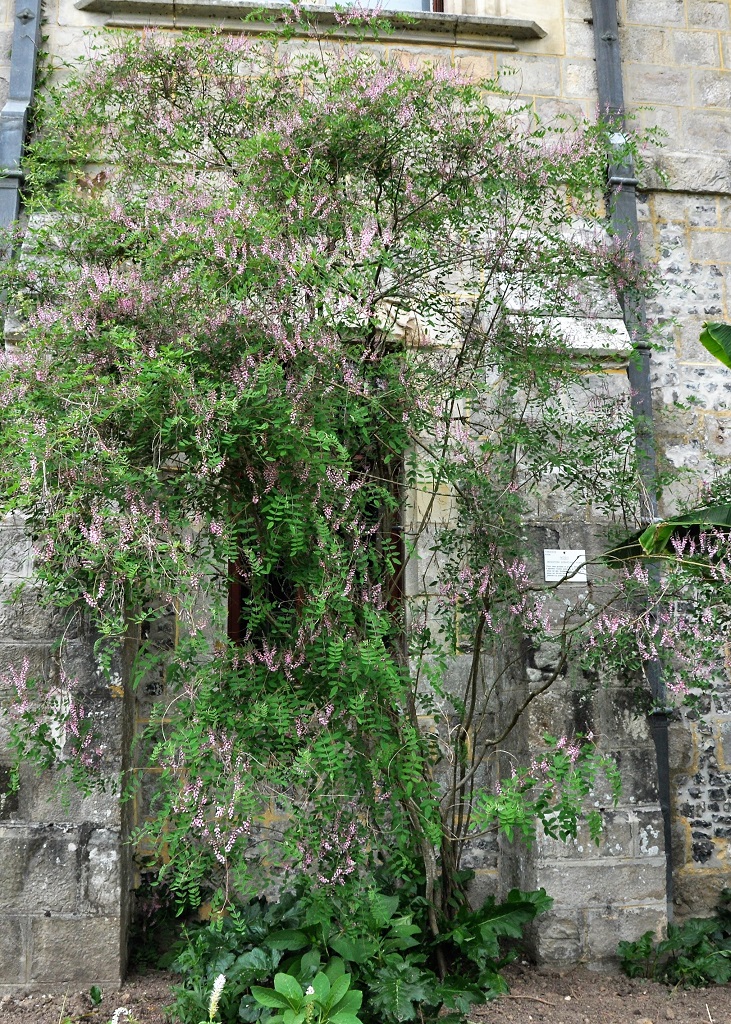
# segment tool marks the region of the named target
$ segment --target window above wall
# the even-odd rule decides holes
[[[412,11],[410,12],[435,11],[442,12],[444,8],[443,0],[386,0],[382,6],[383,10]]]
[[[466,46],[472,49],[517,50],[520,43],[543,39],[547,33],[535,20],[494,13],[503,9],[503,0],[385,0],[382,15],[393,23],[393,31],[388,38],[389,42],[457,46]],[[110,27],[146,27],[152,24],[162,27],[217,27],[230,31],[244,29],[251,33],[271,31],[271,20],[256,20],[263,8],[269,16],[284,18],[292,4],[275,1],[262,3],[255,0],[138,0],[77,0],[75,5],[80,11],[105,15],[104,24]],[[336,7],[322,3],[309,3],[301,5],[316,23],[325,27],[333,38],[355,38],[352,28],[338,24]],[[399,17],[402,11],[409,14],[408,24]]]
[[[422,12],[445,13],[449,8],[449,0],[446,0],[447,5],[445,8],[445,0],[385,0],[382,4],[382,10],[387,11],[405,11],[417,13]],[[451,13],[461,13],[456,11],[451,11]]]

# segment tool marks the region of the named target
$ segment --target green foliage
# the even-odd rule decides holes
[[[619,944],[618,949],[622,970],[630,977],[645,977],[667,984],[693,987],[728,983],[731,979],[731,889],[726,888],[722,890],[717,917],[705,919],[693,918],[680,925],[669,924],[666,939],[656,943],[653,932],[648,931],[639,940],[632,942],[624,941]]]
[[[435,1018],[444,1006],[461,1018],[472,1003],[485,1001],[508,989],[499,971],[517,955],[503,943],[520,941],[525,926],[552,904],[543,890],[531,894],[513,890],[503,905],[490,898],[478,912],[461,907],[452,929],[441,936],[438,945],[430,940],[423,901],[399,887],[391,896],[372,887],[327,900],[315,892],[286,893],[276,904],[256,899],[209,923],[190,931],[173,967],[184,979],[173,988],[175,999],[170,1011],[183,1024],[198,1024],[207,1009],[209,993],[218,975],[226,975],[218,1010],[223,1024],[258,1020],[294,1024],[309,1020],[339,1024],[354,1024],[353,1015],[364,1024],[394,1024]]]
[[[731,528],[731,504],[725,503],[704,506],[687,513],[656,522],[621,542],[603,556],[611,561],[645,557],[665,557],[675,559],[678,555],[674,541],[679,543],[688,538],[699,538],[703,531]],[[698,550],[696,560],[696,565],[699,571],[703,571],[705,562],[703,550]],[[693,558],[681,556],[686,567],[693,567]],[[696,549],[688,554],[696,557]]]
[[[268,1019],[273,1024],[303,1024],[312,1020],[316,1024],[362,1024],[357,1014],[362,1002],[363,993],[350,988],[351,976],[337,971],[336,962],[332,962],[325,970],[317,972],[304,992],[296,979],[289,974],[279,973],[274,976],[273,990],[252,985],[251,992],[257,1003],[266,1008],[273,1008],[281,1012],[272,1014]]]
[[[534,840],[539,822],[546,836],[564,841],[577,835],[580,820],[586,818],[591,840],[599,844],[602,824],[600,814],[584,811],[583,800],[594,789],[599,771],[612,790],[615,803],[620,794],[621,782],[617,766],[611,759],[597,755],[594,746],[578,737],[573,742],[544,735],[546,748],[541,756],[535,757],[530,766],[521,767],[499,783],[494,792],[483,790],[474,798],[473,821],[475,829],[483,831],[497,825],[510,841],[517,835],[529,844]]]
[[[455,978],[447,978],[448,991],[445,995],[445,1005],[459,1012],[465,1012],[469,1002],[485,1001],[509,990],[500,972],[516,955],[515,945],[505,949],[504,940],[520,940],[524,929],[538,915],[549,910],[553,902],[543,889],[527,893],[514,889],[509,892],[505,903],[497,905],[493,897],[489,897],[478,911],[471,911],[463,906],[457,913],[454,925],[447,937],[457,951],[454,956]]]
[[[226,975],[226,984],[221,995],[218,1010],[223,1022],[239,1020],[239,1010],[243,996],[249,991],[252,984],[268,980],[280,964],[283,954],[276,941],[276,929],[287,922],[295,901],[286,896],[278,903],[270,905],[258,900],[233,908],[230,913],[216,917],[210,923],[189,929],[171,966],[184,978],[183,983],[173,986],[173,1011],[184,1024],[196,1024],[208,1015],[209,996],[216,978],[221,974]],[[249,1016],[241,1019],[256,1020],[259,1015],[248,998]],[[264,939],[271,935],[275,940],[264,945]]]
[[[726,366],[731,368],[731,325],[714,322],[704,323],[699,341],[709,352]]]
[[[134,910],[131,916],[129,940],[130,969],[142,975],[151,969],[169,969],[171,963],[177,954],[177,945],[180,939],[184,922],[190,918],[190,908],[180,907],[174,895],[170,893],[164,883],[158,880],[158,865],[138,857],[136,865],[139,880],[134,895]]]

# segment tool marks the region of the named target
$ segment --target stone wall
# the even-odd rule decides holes
[[[659,127],[665,136],[647,150],[638,204],[645,258],[659,270],[658,293],[648,306],[657,348],[652,357],[652,379],[660,469],[672,474],[661,495],[661,512],[671,514],[681,502],[702,503],[702,483],[727,466],[731,455],[731,373],[714,361],[697,340],[704,320],[731,320],[731,7],[726,0],[618,0],[626,103],[639,128]],[[617,812],[608,844],[593,852],[583,840],[564,848],[546,840],[530,858],[504,850],[504,876],[544,885],[558,897],[552,920],[538,933],[538,954],[550,958],[603,958],[612,954],[616,941],[662,925],[665,912],[664,846],[654,781],[656,774],[654,752],[646,722],[631,711],[626,690],[598,690],[591,700],[590,719],[603,724],[596,729],[625,760],[636,759],[635,770],[625,773],[626,806]],[[728,681],[720,680],[712,696],[703,699],[703,714],[679,714],[671,727],[671,767],[673,814],[674,913],[678,917],[713,913],[721,887],[731,884],[731,729]],[[504,86],[530,100],[543,117],[594,114],[598,103],[590,0],[565,0],[561,34],[521,45],[519,53],[485,54],[473,59],[453,51],[452,60],[481,74],[497,74]],[[536,741],[544,720],[552,720],[554,732],[577,720],[570,691],[557,689],[531,717],[525,749]],[[556,515],[555,546],[593,548],[583,517],[572,509]],[[501,871],[496,860],[481,869],[497,878]],[[434,47],[423,58],[438,54]]]
[[[605,812],[607,831],[598,847],[583,832],[575,841],[565,844],[542,835],[531,849],[519,838],[513,842],[488,836],[466,846],[462,865],[475,871],[470,897],[477,906],[488,892],[504,896],[513,885],[529,890],[543,886],[555,899],[554,909],[542,918],[532,937],[533,952],[539,960],[605,962],[614,958],[619,940],[635,938],[649,929],[659,934],[667,921],[666,874],[663,820],[658,799],[655,747],[646,716],[637,711],[633,685],[585,677],[571,664],[543,695],[534,700],[502,746],[503,772],[509,772],[511,763],[527,764],[545,746],[543,737],[594,733],[600,751],[613,759],[620,769],[623,790],[617,807],[605,782],[590,799]],[[588,508],[578,508],[564,491],[548,480],[527,528],[530,570],[537,581],[543,579],[543,552],[547,549],[582,549],[590,562],[608,548],[611,518]],[[628,399],[627,357],[631,347],[621,319],[606,318],[614,331],[611,350],[606,350],[606,336],[577,319],[571,335],[586,364],[583,386],[572,395],[576,406],[597,394],[612,400]],[[428,530],[406,535],[413,552],[405,578],[407,595],[428,607],[438,569],[433,532],[454,525],[452,504],[447,488],[434,495],[426,482],[414,487],[409,500],[411,529],[416,530],[431,506]],[[559,669],[560,645],[548,644],[525,652],[521,667],[508,670],[485,659],[483,690],[491,695],[490,722],[498,733],[531,694],[549,681]],[[594,568],[588,565],[588,583],[568,582],[559,585],[549,605],[555,621],[561,621],[567,603],[583,599],[593,585]],[[470,654],[455,657],[447,676],[447,692],[461,692],[472,662]],[[480,780],[484,786],[493,783],[488,769]],[[447,703],[442,713],[451,714]]]
[[[20,788],[11,792],[6,723],[0,721],[0,991],[40,990],[67,985],[118,985],[125,967],[130,850],[121,842],[125,829],[119,800],[113,792],[82,795],[72,789],[57,789],[63,775],[38,775],[31,765],[20,764]],[[128,711],[122,698],[113,696],[95,660],[91,638],[39,604],[32,579],[30,542],[23,535],[21,521],[0,522],[0,677],[28,660],[31,670],[52,681],[63,673],[74,682],[74,691],[92,708],[107,751],[102,769],[109,783],[119,776],[129,738]],[[11,600],[11,593],[20,584],[26,585],[19,600]]]
[[[4,104],[7,98],[9,89],[9,78],[10,58],[13,30],[13,5],[7,0],[0,0],[0,107]]]
[[[588,802],[603,812],[605,831],[598,846],[592,842],[584,827],[575,840],[563,843],[541,835],[531,851],[501,840],[502,874],[528,888],[544,887],[555,901],[552,911],[541,919],[534,933],[533,952],[540,961],[603,963],[614,959],[619,940],[636,938],[649,929],[659,935],[667,921],[666,868],[662,816],[658,798],[655,748],[647,717],[638,711],[633,682],[584,675],[572,664],[550,689],[531,704],[522,723],[524,758],[541,749],[543,735],[595,734],[598,750],[618,764],[623,789],[616,807],[606,781],[597,785]],[[584,549],[589,563],[607,549],[609,520],[589,509],[577,510],[560,491],[554,491],[551,502],[541,502],[541,515],[529,531],[535,576],[542,580],[542,550],[554,548]],[[558,667],[559,646],[546,644],[529,655],[525,668],[524,690],[537,690]],[[596,368],[591,386],[593,393],[628,394],[627,368],[617,361]],[[588,565],[588,584],[569,582],[560,585],[553,600],[557,603],[581,599],[592,585],[593,567]],[[602,602],[600,592],[594,591],[596,603]]]
[[[647,150],[648,167],[641,174],[638,210],[645,258],[659,270],[658,293],[648,307],[658,348],[652,356],[652,379],[660,469],[674,475],[662,491],[660,513],[671,514],[681,502],[702,503],[702,484],[727,467],[731,458],[731,373],[714,360],[697,341],[704,320],[731,321],[731,40],[731,5],[725,0],[618,0],[625,98],[639,128],[659,127],[665,136]],[[671,766],[673,813],[674,912],[678,918],[713,913],[721,887],[731,884],[731,763],[728,680],[720,680],[712,695],[702,701],[703,715],[683,714],[671,727]],[[544,116],[563,113],[592,114],[597,106],[591,0],[565,0],[564,39],[551,49],[544,39],[539,54],[534,43],[521,48],[520,55],[496,54],[497,69],[516,68],[519,73],[512,80]],[[573,898],[571,850],[562,851],[563,904]],[[639,830],[626,845],[649,849]],[[598,949],[588,937],[585,945],[591,957]],[[617,722],[619,743],[629,735]],[[651,770],[652,755],[647,752],[646,772]],[[570,721],[570,702],[565,702],[566,721]],[[544,851],[537,857],[538,879]],[[662,856],[661,834],[656,856]],[[631,729],[644,728],[638,719]],[[655,883],[646,893],[659,892]]]
[[[698,484],[731,456],[731,374],[712,361],[696,341],[703,319],[731,319],[731,23],[728,0],[619,0],[626,97],[641,126],[657,124],[667,132],[664,149],[651,148],[640,201],[644,251],[659,267],[663,285],[650,306],[660,348],[652,360],[659,446],[664,464],[685,473],[663,493],[663,510],[698,494]],[[537,934],[536,953],[546,959],[607,959],[620,938],[633,938],[665,921],[664,851],[655,784],[654,753],[646,721],[633,712],[628,691],[611,685],[584,691],[573,678],[536,703],[515,742],[528,752],[542,732],[592,728],[619,760],[625,786],[622,803],[611,815],[607,839],[597,850],[582,837],[565,847],[543,838],[533,851],[489,843],[469,851],[468,862],[478,870],[479,893],[510,884],[543,885],[557,898],[554,910]],[[52,781],[23,768],[19,793],[8,793],[8,757],[0,737],[0,991],[63,984],[113,984],[124,970],[129,851],[122,842],[126,824],[114,795],[70,796],[66,804],[52,793]],[[590,0],[499,1],[494,10],[506,17],[534,17],[547,32],[543,38],[498,45],[486,41],[458,46],[445,34],[410,45],[385,39],[380,46],[402,60],[448,58],[463,70],[497,77],[545,116],[593,114],[598,104]],[[731,884],[731,691],[724,681],[706,702],[704,717],[686,715],[671,725],[674,808],[675,909],[678,915],[711,912],[721,885]],[[60,621],[38,605],[32,583],[29,547],[15,522],[0,523],[0,674],[27,655],[33,667],[51,676],[63,666],[103,713],[118,772],[134,714],[145,723],[145,699],[135,713],[105,684],[95,664],[89,639],[80,628],[57,649]],[[50,54],[68,61],[86,48],[83,31],[134,16],[79,11],[70,0],[50,0],[45,11]],[[598,549],[605,525],[574,509],[547,506],[536,524],[536,546]],[[11,21],[10,3],[0,3],[0,102],[6,90]],[[533,652],[515,692],[551,669],[551,651]],[[28,583],[20,603],[10,604],[10,591],[20,579]],[[623,369],[615,366],[609,373],[626,389]],[[416,566],[411,593],[422,586]],[[136,13],[138,24],[158,17]]]
[[[622,779],[622,797],[615,808],[607,784],[598,787],[590,802],[603,810],[605,828],[599,844],[593,844],[584,826],[575,840],[564,843],[541,836],[533,853],[529,877],[531,887],[543,886],[556,900],[553,909],[540,923],[535,936],[535,952],[539,960],[600,963],[614,960],[619,940],[634,939],[649,930],[659,934],[667,921],[666,870],[662,817],[658,801],[655,749],[646,718],[637,714],[635,695],[630,687],[601,683],[582,690],[575,677],[539,701],[528,719],[531,732],[536,739],[545,732],[569,731],[573,727],[599,736],[599,749],[617,762]]]

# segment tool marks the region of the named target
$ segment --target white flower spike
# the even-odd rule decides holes
[[[215,980],[213,986],[209,1003],[209,1021],[213,1021],[217,1011],[222,991],[226,982],[226,976],[220,973]]]

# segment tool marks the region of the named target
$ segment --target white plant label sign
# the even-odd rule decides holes
[[[546,582],[556,582],[587,583],[586,556],[586,549],[544,549],[544,577]]]

